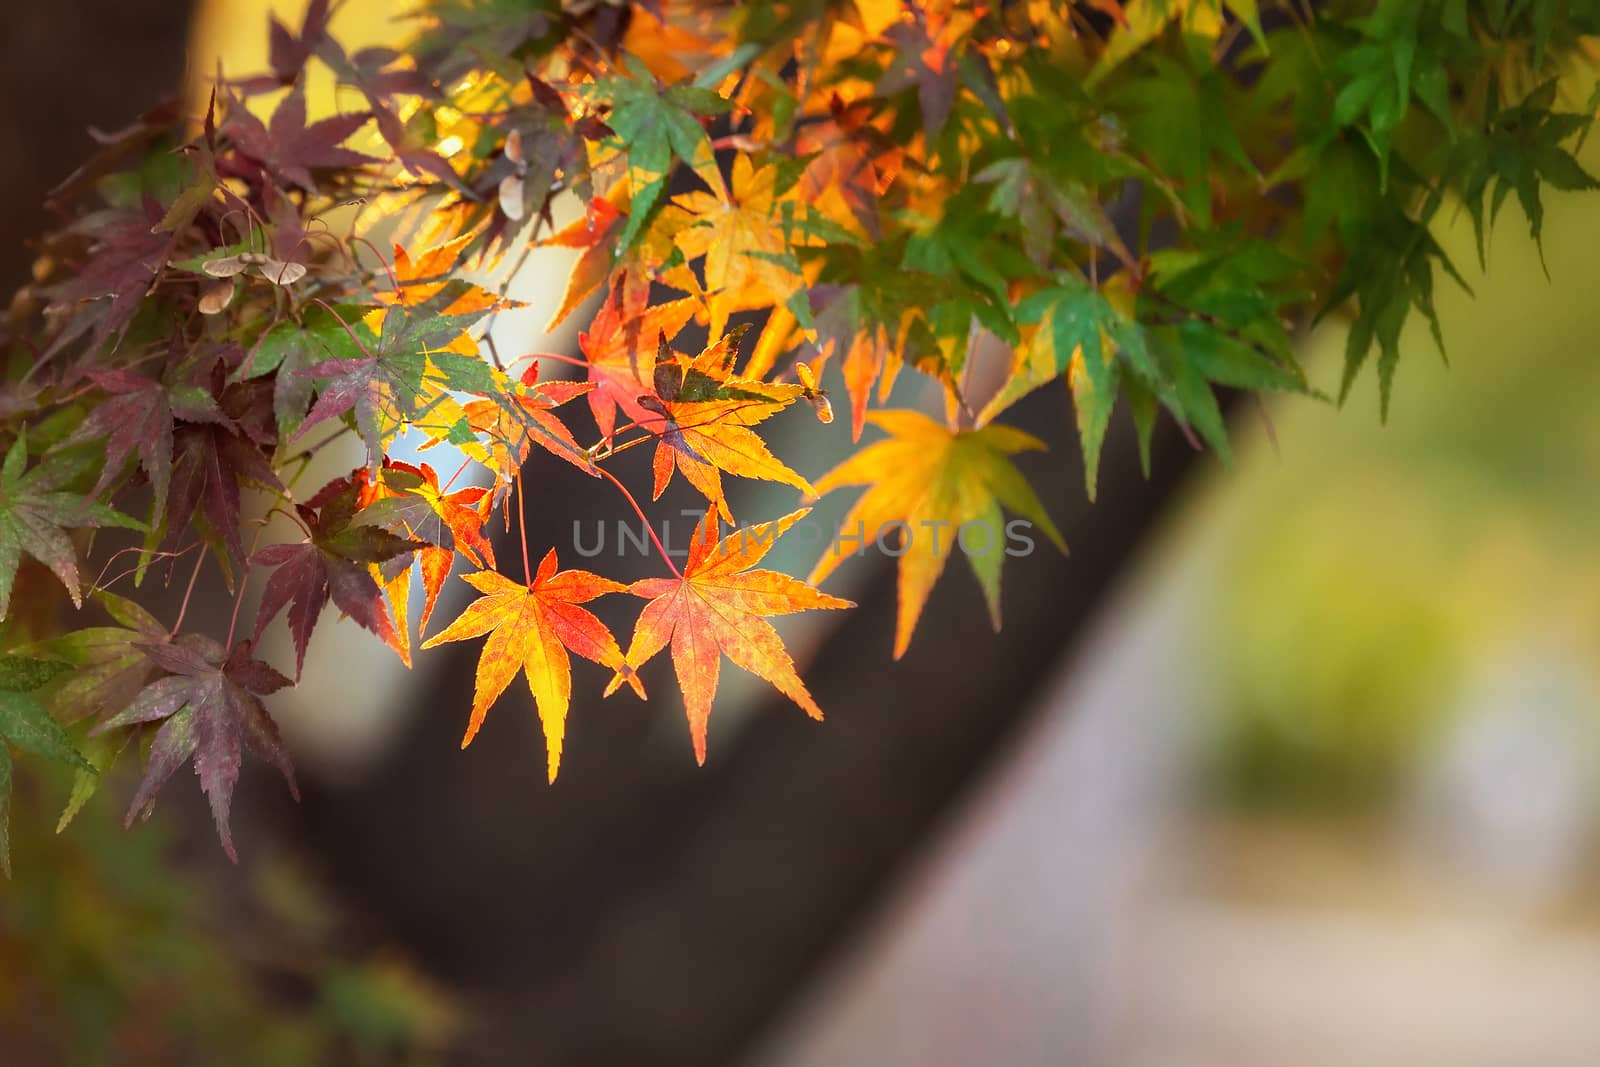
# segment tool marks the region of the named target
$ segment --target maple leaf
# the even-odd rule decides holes
[[[878,204],[901,170],[904,151],[868,122],[873,110],[863,101],[847,107],[837,95],[830,99],[831,120],[797,130],[796,154],[810,158],[798,181],[799,196],[808,203],[832,207],[831,198],[837,197],[840,204],[873,240],[882,239]]]
[[[582,605],[602,595],[627,591],[624,585],[581,570],[558,571],[557,555],[553,547],[541,562],[531,584],[523,585],[487,569],[462,578],[485,596],[468,606],[454,622],[423,644],[424,650],[445,643],[489,635],[478,663],[471,716],[461,747],[471,744],[491,706],[521,670],[535,701],[546,739],[548,779],[554,782],[560,761],[571,692],[570,651],[605,666],[623,671],[627,665],[611,632]],[[630,672],[629,681],[642,698],[643,688]]]
[[[690,297],[649,305],[650,282],[645,277],[623,272],[614,279],[611,290],[587,331],[579,334],[579,344],[588,364],[588,377],[595,387],[587,399],[601,436],[609,440],[615,432],[617,408],[635,423],[652,416],[637,403],[637,398],[651,390],[659,338],[673,339],[695,313],[697,303]]]
[[[153,230],[177,233],[188,228],[208,205],[212,203],[221,179],[217,169],[215,107],[216,92],[214,87],[209,97],[202,138],[185,145],[181,151],[186,158],[190,177],[172,199],[163,217]]]
[[[0,656],[0,870],[8,879],[11,875],[8,822],[12,772],[11,745],[44,758],[93,771],[49,712],[28,694],[71,668],[64,663],[13,655]]]
[[[213,535],[220,538],[233,559],[244,559],[245,553],[239,532],[241,484],[248,480],[276,492],[283,489],[269,458],[278,441],[271,419],[271,382],[261,379],[226,385],[216,403],[217,415],[202,422],[179,421],[173,433],[173,461],[166,520],[168,529],[162,548],[174,550],[187,532],[189,521],[199,508]]]
[[[16,572],[24,553],[45,565],[60,579],[77,607],[82,605],[76,553],[66,529],[77,527],[119,526],[132,529],[144,529],[142,524],[86,497],[59,489],[85,473],[92,465],[92,459],[80,453],[63,452],[48,456],[28,471],[26,433],[20,433],[0,465],[0,620],[6,617]]]
[[[1131,270],[1134,262],[1093,190],[1079,181],[1057,174],[1042,163],[1021,156],[997,161],[975,174],[973,181],[995,185],[989,201],[990,209],[1019,221],[1024,249],[1032,261],[1042,268],[1048,267],[1058,228],[1064,228],[1072,239],[1109,251]]]
[[[51,695],[51,706],[59,720],[68,724],[88,718],[102,718],[125,707],[147,681],[151,667],[141,645],[167,641],[168,630],[143,608],[127,599],[99,589],[90,595],[120,625],[87,627],[25,646],[23,652],[72,665],[71,675],[58,682]]]
[[[172,644],[151,644],[143,646],[151,661],[169,674],[147,685],[125,709],[96,728],[92,733],[160,721],[150,746],[145,772],[125,817],[125,826],[151,811],[155,795],[177,769],[192,758],[203,794],[207,795],[222,846],[231,860],[238,862],[228,818],[245,746],[279,769],[297,801],[299,796],[291,764],[276,727],[260,698],[293,683],[267,664],[251,657],[252,644],[244,640],[230,650],[203,635],[185,634]]]
[[[1138,324],[1121,316],[1098,290],[1065,274],[1056,283],[1029,296],[1017,306],[1018,321],[1039,325],[1014,351],[1012,368],[1001,388],[980,413],[980,422],[986,423],[1013,402],[1054,378],[1065,374],[1073,397],[1085,466],[1086,486],[1089,498],[1094,500],[1101,447],[1122,381],[1117,352],[1140,368],[1150,362]]]
[[[460,415],[475,436],[472,443],[460,446],[467,454],[491,467],[505,478],[510,478],[527,460],[533,443],[597,478],[591,458],[553,409],[591,391],[591,383],[556,380],[539,382],[537,361],[527,368],[517,383],[511,384],[492,397],[468,402],[460,407]],[[445,423],[455,410],[451,401],[441,405],[441,423]],[[487,438],[489,443],[486,450],[476,438]],[[430,441],[429,445],[451,438],[447,435]]]
[[[257,337],[238,373],[243,378],[262,377],[277,371],[273,378],[273,408],[280,435],[287,437],[301,424],[313,400],[315,388],[312,378],[303,373],[311,367],[332,358],[352,360],[363,358],[368,352],[361,346],[372,336],[362,319],[373,311],[370,305],[326,305],[319,303],[302,309],[302,319],[275,322]]]
[[[393,304],[382,314],[381,331],[367,354],[355,359],[335,358],[316,363],[298,372],[304,377],[329,379],[296,432],[297,438],[324,420],[349,413],[368,450],[369,469],[379,469],[389,439],[406,423],[414,421],[452,389],[489,395],[500,391],[503,378],[479,357],[451,350],[479,315],[443,316],[440,312],[457,301],[465,282],[451,282],[420,305]]]
[[[622,249],[630,247],[666,185],[674,156],[685,161],[718,194],[724,188],[709,139],[695,114],[719,114],[728,110],[732,104],[714,92],[685,82],[660,89],[653,74],[634,55],[626,54],[623,61],[630,77],[619,73],[596,84],[595,93],[612,105],[606,122],[627,149],[630,182],[633,193],[628,222],[618,240]]]
[[[582,249],[581,254],[570,272],[562,302],[544,329],[550,333],[575,310],[605,279],[610,272],[622,214],[612,200],[601,196],[597,196],[588,203],[585,215],[544,241],[544,245]]]
[[[659,438],[654,458],[653,498],[660,499],[676,469],[712,503],[725,522],[733,522],[721,483],[720,472],[788,484],[808,494],[813,491],[809,482],[774,456],[757,433],[749,429],[787,407],[806,392],[795,383],[772,383],[729,376],[741,330],[727,334],[692,360],[682,357],[666,358],[670,351],[663,344],[653,371],[654,393],[636,399],[650,413],[639,425]]]
[[[677,244],[688,259],[704,255],[706,288],[715,291],[710,303],[711,337],[719,339],[731,313],[787,303],[802,291],[803,281],[778,213],[778,168],[772,163],[756,169],[748,156],[741,154],[734,160],[729,196],[697,191],[678,196],[673,202],[694,216],[695,223],[677,232]]]
[[[91,216],[83,223],[93,225],[92,240],[81,268],[60,289],[58,295],[61,305],[110,297],[104,308],[76,309],[71,322],[51,345],[52,352],[84,332],[90,331],[94,347],[122,334],[156,283],[175,243],[177,233],[157,230],[166,212],[153,198],[145,197],[141,211]]]
[[[938,140],[954,105],[959,81],[958,67],[951,48],[954,26],[936,13],[913,5],[910,18],[897,21],[883,35],[897,48],[894,60],[877,86],[878,92],[888,96],[915,84],[927,143],[931,145]]]
[[[412,551],[420,545],[377,526],[361,522],[358,507],[362,487],[352,478],[336,479],[297,510],[309,534],[303,543],[273,545],[256,552],[250,562],[277,568],[264,590],[257,617],[253,640],[258,640],[266,625],[287,605],[290,628],[296,650],[296,676],[300,675],[309,639],[324,607],[330,600],[353,620],[394,647],[397,638],[377,584],[368,568]]]
[[[379,292],[376,298],[385,303],[397,303],[412,307],[425,306],[444,318],[471,316],[498,309],[508,309],[523,306],[452,275],[457,271],[461,250],[475,236],[469,233],[420,252],[415,261],[398,242],[394,247],[393,272],[398,288],[396,292]],[[446,302],[440,298],[448,292],[451,298]]]
[[[375,524],[388,522],[422,544],[415,551],[424,582],[425,601],[418,628],[425,628],[458,553],[480,567],[496,566],[492,544],[481,530],[487,516],[488,491],[472,485],[451,493],[441,490],[436,472],[427,464],[414,465],[386,459],[380,479],[367,481],[365,469],[360,472],[363,484],[361,502],[363,521]],[[394,588],[399,576],[389,579],[391,603],[395,606],[398,627],[408,585]],[[403,657],[409,659],[409,635]]]
[[[723,654],[741,668],[769,682],[816,720],[824,716],[797,673],[778,633],[765,618],[812,609],[841,609],[855,606],[779,572],[755,568],[783,533],[806,516],[810,509],[801,509],[777,520],[735,530],[717,541],[714,508],[696,526],[681,577],[642,579],[628,587],[632,594],[649,600],[637,622],[626,657],[626,667],[635,672],[670,643],[675,673],[681,687],[697,762],[705,763],[708,724]],[[619,670],[605,691],[608,696],[631,674]]]
[[[345,82],[358,86],[366,96],[380,135],[392,150],[395,160],[413,175],[431,175],[458,191],[471,194],[447,159],[431,148],[415,128],[401,119],[389,97],[397,92],[432,96],[432,89],[418,71],[404,68],[388,71],[381,69],[399,56],[387,48],[365,49],[346,59],[333,55],[330,63]],[[329,46],[323,53],[332,53]]]
[[[110,131],[95,129],[90,132],[99,148],[69,175],[49,190],[48,201],[53,204],[71,202],[104,177],[144,160],[153,145],[162,141],[162,149],[182,139],[189,121],[187,109],[177,96],[172,96],[147,109],[126,126]]]
[[[891,435],[853,455],[816,482],[819,495],[849,484],[869,486],[844,517],[839,534],[807,579],[819,585],[843,560],[897,531],[904,537],[899,552],[899,605],[894,652],[896,660],[906,651],[922,609],[953,548],[960,544],[984,592],[994,628],[1000,629],[1000,573],[1005,554],[1007,532],[1002,525],[1001,505],[1039,527],[1064,552],[1065,542],[1031,488],[1008,457],[1018,452],[1045,449],[1042,441],[1003,424],[956,432],[917,411],[896,410],[868,412],[867,421]],[[982,531],[984,550],[968,549],[960,533],[970,523]]]
[[[393,48],[382,46],[365,47],[353,53],[347,53],[342,45],[331,36],[324,36],[315,49],[317,56],[334,71],[341,83],[357,87],[374,105],[375,110],[396,94],[406,94],[438,99],[437,89],[413,66],[395,66],[415,59]],[[390,141],[402,161],[405,154],[401,145]]]
[[[265,124],[237,100],[233,101],[222,128],[233,140],[239,153],[284,180],[309,192],[317,192],[317,186],[311,170],[357,167],[380,160],[340,145],[372,117],[364,112],[333,116],[307,125],[306,100],[301,86],[297,85],[277,105],[269,124]]]
[[[105,464],[90,496],[97,497],[121,471],[127,458],[136,451],[140,467],[144,470],[153,490],[152,521],[157,521],[165,511],[172,470],[174,420],[222,423],[226,421],[214,397],[202,387],[190,385],[169,386],[125,369],[88,371],[88,377],[107,394],[68,440],[73,442],[105,438]]]
[[[298,35],[289,30],[276,16],[269,15],[269,63],[278,82],[284,85],[293,85],[304,66],[326,34],[329,15],[329,0],[310,0]]]
[[[172,636],[162,624],[136,603],[99,589],[91,595],[119,625],[87,627],[28,645],[16,650],[29,656],[38,656],[60,665],[68,673],[51,684],[48,704],[56,720],[67,725],[87,718],[102,719],[126,707],[148,682],[154,666],[142,646],[168,642]],[[118,742],[92,737],[83,750],[92,767],[79,765],[74,775],[69,800],[58,821],[57,832],[62,832],[97,791],[104,775],[125,746],[126,735]]]

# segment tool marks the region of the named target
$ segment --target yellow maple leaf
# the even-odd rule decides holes
[[[681,357],[656,361],[652,377],[656,392],[638,398],[647,415],[638,425],[658,438],[653,467],[653,499],[659,499],[676,469],[707,498],[724,521],[733,522],[718,472],[788,484],[809,495],[812,485],[772,454],[760,436],[751,428],[797,401],[806,391],[799,385],[730,376],[738,330],[733,331],[692,359]]]
[[[886,539],[899,536],[898,611],[894,655],[898,660],[906,650],[928,596],[954,549],[961,548],[984,592],[994,628],[1000,629],[1000,573],[1011,533],[1003,521],[1002,506],[1036,526],[1064,552],[1062,536],[1009,456],[1046,447],[1036,438],[1012,427],[997,425],[957,432],[914,410],[868,412],[865,421],[891,435],[866,447],[815,482],[819,494],[844,486],[869,486],[847,513],[836,536],[806,581],[819,585],[844,559]]]
[[[699,221],[679,231],[675,240],[686,257],[705,256],[705,284],[712,293],[709,303],[712,339],[720,338],[729,316],[734,312],[783,305],[803,283],[802,275],[788,262],[774,261],[790,257],[789,245],[783,233],[776,190],[777,168],[772,163],[757,170],[747,155],[740,154],[733,164],[731,192],[725,199],[703,190],[682,195],[673,201]]]
[[[488,635],[476,672],[474,700],[463,749],[474,739],[489,709],[519,672],[524,673],[546,736],[548,779],[553,782],[558,771],[571,692],[569,651],[620,671],[626,665],[617,643],[603,623],[580,605],[606,594],[626,591],[628,587],[585,571],[559,571],[555,549],[548,551],[531,583],[521,584],[488,569],[462,576],[484,596],[469,605],[451,625],[422,644],[425,650],[444,643]],[[631,672],[625,672],[625,678],[643,696],[642,688]]]

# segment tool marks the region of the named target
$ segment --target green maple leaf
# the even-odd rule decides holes
[[[313,379],[302,372],[315,365],[330,359],[359,359],[366,354],[362,347],[376,342],[361,319],[373,308],[369,305],[345,304],[328,307],[319,304],[306,309],[300,321],[286,320],[270,325],[254,341],[246,358],[235,373],[240,378],[253,378],[275,373],[273,406],[280,437],[288,437],[302,422],[314,398],[315,390]]]
[[[305,378],[328,379],[297,431],[297,437],[322,421],[349,413],[368,450],[369,467],[375,471],[382,463],[385,441],[400,423],[417,420],[443,388],[490,395],[503,389],[492,368],[481,359],[443,349],[483,317],[481,312],[468,315],[441,315],[471,284],[457,281],[446,284],[438,293],[418,305],[392,304],[384,314],[380,333],[364,354],[356,358],[329,358],[294,372]],[[436,388],[424,389],[425,381]],[[430,367],[437,373],[429,379]]]
[[[990,209],[1017,220],[1022,231],[1023,246],[1030,259],[1042,267],[1048,266],[1059,224],[1075,240],[1098,247],[1117,251],[1123,259],[1127,257],[1112,223],[1092,191],[1080,182],[1054,174],[1048,168],[1022,157],[1012,157],[995,162],[976,174],[972,180],[995,185],[989,203]]]
[[[86,627],[24,647],[21,652],[63,665],[67,673],[51,686],[49,704],[57,720],[67,725],[89,719],[104,719],[126,708],[149,680],[153,666],[143,646],[169,641],[169,630],[143,608],[127,599],[100,589],[91,596],[118,625]],[[125,734],[115,737],[90,737],[82,751],[93,767],[78,767],[67,804],[58,821],[57,832],[63,831],[96,792],[104,774],[120,754],[129,737]]]
[[[1586,190],[1600,185],[1562,144],[1576,134],[1584,134],[1592,123],[1592,114],[1553,112],[1558,83],[1553,80],[1538,87],[1516,106],[1491,113],[1484,131],[1463,143],[1459,157],[1461,195],[1472,215],[1480,265],[1485,265],[1485,217],[1492,224],[1510,193],[1514,192],[1529,222],[1531,234],[1542,255],[1543,210],[1540,183],[1562,190]]]
[[[51,681],[71,668],[69,664],[14,655],[0,656],[0,870],[9,878],[11,874],[8,825],[12,770],[11,746],[54,761],[93,771],[93,767],[78,752],[65,732],[48,711],[27,694]]]
[[[63,582],[76,607],[82,604],[76,553],[67,530],[81,527],[116,526],[142,530],[142,523],[73,492],[59,490],[92,468],[93,458],[79,452],[63,452],[51,455],[27,471],[28,453],[25,434],[20,434],[0,466],[0,620],[7,614],[16,572],[24,553],[44,564]]]
[[[1450,95],[1450,79],[1443,56],[1432,36],[1423,36],[1419,20],[1423,4],[1382,3],[1373,15],[1354,21],[1364,35],[1361,42],[1338,56],[1330,66],[1338,90],[1333,103],[1332,121],[1336,127],[1355,126],[1368,142],[1379,163],[1380,188],[1387,186],[1393,137],[1416,97],[1442,123],[1452,140],[1457,133]],[[1468,47],[1467,41],[1456,47]]]
[[[1139,326],[1120,317],[1099,292],[1080,279],[1062,273],[1055,284],[1026,297],[1016,308],[1018,322],[1038,325],[1029,342],[1018,349],[1012,373],[979,417],[984,424],[1016,400],[1058,377],[1066,375],[1073,397],[1085,467],[1086,488],[1091,501],[1095,497],[1100,451],[1123,377],[1116,355],[1135,360],[1148,372],[1150,365]],[[1103,335],[1112,342],[1109,350],[1102,342]]]
[[[634,189],[628,221],[619,239],[619,253],[628,249],[641,231],[647,216],[663,192],[675,157],[691,165],[719,195],[725,192],[708,137],[697,116],[725,113],[732,104],[715,92],[686,82],[660,88],[652,74],[636,57],[629,55],[623,59],[630,76],[618,74],[597,82],[593,95],[612,106],[606,121],[628,153],[629,169]]]
[[[1255,168],[1240,141],[1233,122],[1228,118],[1239,109],[1229,98],[1230,84],[1215,67],[1196,73],[1166,56],[1152,55],[1146,61],[1147,71],[1112,95],[1112,103],[1125,113],[1132,142],[1144,150],[1158,171],[1180,181],[1180,194],[1187,209],[1201,225],[1210,222],[1212,193],[1209,178],[1222,168],[1218,156],[1252,174]]]

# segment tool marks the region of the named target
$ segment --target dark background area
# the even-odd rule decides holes
[[[0,37],[0,143],[6,146],[0,157],[0,286],[8,294],[27,277],[28,259],[21,248],[45,227],[38,209],[49,189],[67,176],[93,149],[87,129],[114,130],[179,89],[185,71],[187,36],[196,5],[188,0],[142,0],[136,4],[111,0],[54,0],[7,5]]]

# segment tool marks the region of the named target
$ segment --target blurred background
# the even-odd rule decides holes
[[[123,834],[114,789],[56,837],[63,782],[20,781],[13,825],[17,878],[0,888],[0,1064],[461,1063],[1186,1067],[1593,1064],[1600,1061],[1600,825],[1600,419],[1591,251],[1600,241],[1600,200],[1548,193],[1543,269],[1518,214],[1507,210],[1480,275],[1464,215],[1439,234],[1477,293],[1440,292],[1450,367],[1421,333],[1409,338],[1387,427],[1369,374],[1343,410],[1301,398],[1233,404],[1238,451],[1230,470],[1159,434],[1152,478],[1141,478],[1128,424],[1113,426],[1096,506],[1086,505],[1065,391],[1034,396],[1017,417],[1053,445],[1027,469],[1074,552],[1009,561],[1004,634],[990,634],[968,574],[944,579],[905,661],[889,661],[892,572],[860,562],[836,579],[859,610],[784,630],[829,721],[819,727],[762,687],[723,681],[707,767],[695,769],[676,699],[598,701],[599,669],[579,674],[561,780],[546,787],[533,709],[505,697],[471,751],[457,751],[476,649],[451,646],[421,656],[410,675],[363,631],[325,618],[300,691],[273,704],[293,742],[308,796],[295,807],[275,782],[247,774],[236,809],[241,866],[223,860],[200,802],[173,783],[152,822]],[[19,280],[44,191],[87,150],[86,126],[114,127],[184,79],[263,64],[266,0],[119,3],[64,0],[12,12],[0,61],[0,269]],[[538,336],[565,267],[557,255],[517,278],[527,315],[496,325],[501,350],[570,350],[571,336]],[[566,548],[572,515],[619,518],[615,500],[549,476],[529,536]],[[809,476],[830,467],[848,442],[797,419],[776,447]],[[401,38],[393,3],[351,0],[334,26],[350,42]],[[1336,392],[1344,326],[1331,321],[1304,341],[1312,380]],[[755,488],[734,506],[773,515],[793,500]],[[798,544],[778,564],[808,567],[816,547]],[[651,515],[670,520],[693,499],[667,497]]]

